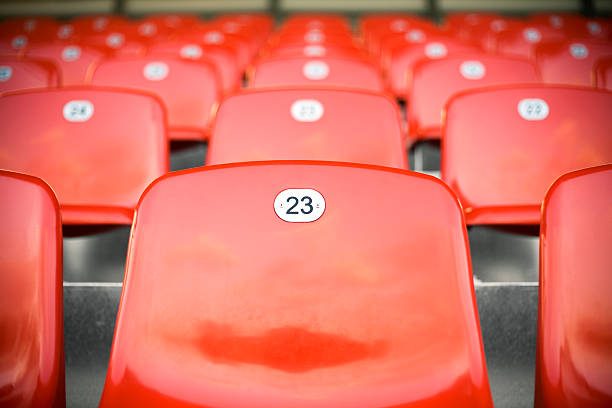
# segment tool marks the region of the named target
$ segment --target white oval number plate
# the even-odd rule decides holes
[[[81,55],[81,48],[78,46],[66,46],[62,51],[62,52],[61,56],[63,61],[70,62],[75,61],[79,59]]]
[[[326,78],[329,74],[330,70],[328,64],[322,61],[309,61],[304,65],[302,70],[303,74],[307,79],[314,80],[321,80]]]
[[[519,102],[518,107],[518,111],[521,117],[529,121],[537,121],[545,119],[549,114],[549,106],[544,100],[535,98],[536,99],[524,99]]]
[[[164,79],[168,76],[169,70],[168,65],[162,62],[151,62],[146,64],[143,70],[143,74],[146,79],[152,81],[160,81]]]
[[[298,222],[302,223],[315,221],[321,217],[325,210],[325,199],[318,191],[311,189],[287,189],[280,192],[276,197],[274,201],[274,209],[277,215],[283,220],[289,222]]]
[[[84,122],[90,119],[94,112],[94,108],[93,104],[89,101],[83,100],[74,100],[65,104],[63,108],[63,115],[66,120],[70,122]]]
[[[485,76],[486,70],[484,65],[479,61],[473,60],[471,61],[465,61],[461,63],[460,68],[460,72],[464,78],[471,80],[476,80],[481,79]]]
[[[447,49],[445,45],[441,43],[437,42],[426,44],[425,51],[426,56],[432,59],[444,58],[447,54]]]
[[[588,49],[584,44],[578,43],[574,43],[570,45],[570,53],[574,59],[583,59],[587,58],[589,54]]]
[[[296,121],[303,122],[314,122],[319,120],[322,116],[324,112],[324,107],[319,101],[311,99],[302,99],[296,101],[292,104],[290,109],[291,115]]]
[[[201,58],[203,53],[202,49],[199,45],[193,44],[190,44],[183,46],[180,51],[180,55],[182,58],[189,59],[197,59]]]
[[[0,82],[4,82],[8,81],[11,77],[13,72],[12,67],[8,66],[0,66]]]

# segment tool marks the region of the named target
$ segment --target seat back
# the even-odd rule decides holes
[[[598,61],[595,65],[594,70],[592,74],[592,78],[593,84],[598,88],[603,89],[612,90],[612,57],[604,58]]]
[[[579,406],[598,407],[612,406],[612,390],[609,385],[612,374],[612,322],[610,288],[612,284],[610,246],[612,239],[612,164],[566,174],[553,184],[544,201],[541,231],[538,342],[535,399],[535,407],[553,407],[566,408]]]
[[[362,59],[354,58],[334,58],[330,57],[322,58],[295,57],[291,58],[270,58],[258,61],[254,66],[254,70],[249,74],[249,88],[292,86],[331,86],[378,91],[383,91],[382,80],[378,71],[375,67]]]
[[[175,57],[151,56],[134,58],[115,58],[101,62],[94,71],[91,83],[97,86],[108,86],[128,88],[154,93],[163,101],[168,113],[168,123],[170,140],[206,140],[209,135],[209,127],[221,93],[221,83],[214,65],[203,61],[190,61]]]
[[[62,240],[61,221],[58,204],[53,192],[44,182],[39,179],[21,174],[0,170],[0,224],[0,308],[0,406],[25,408],[48,407],[61,408],[65,406],[65,396],[62,276]]]
[[[554,84],[560,84],[590,86],[592,82],[592,73],[595,63],[600,59],[606,57],[612,57],[612,44],[608,43],[599,43],[583,41],[563,41],[565,42],[543,44],[539,45],[535,48],[535,61],[541,73],[543,82]]]
[[[60,79],[57,68],[49,62],[37,60],[20,60],[16,58],[0,58],[0,93],[11,91],[38,88],[45,88],[56,87],[59,85]]]
[[[224,100],[220,106],[207,154],[207,164],[263,160],[285,160],[290,159],[343,161],[375,164],[408,169],[400,112],[394,101],[380,94],[362,91],[327,89],[282,89],[250,91],[232,96]]]
[[[567,172],[612,162],[612,116],[612,93],[588,88],[540,86],[490,88],[462,93],[452,98],[446,108],[446,120],[442,143],[441,160],[442,177],[457,193],[464,207],[468,224],[538,224],[540,220],[540,207],[547,189],[559,176]]]
[[[100,406],[108,408],[117,404],[184,407],[206,406],[325,407],[453,406],[492,407],[479,328],[463,219],[455,196],[437,179],[403,170],[372,166],[323,162],[258,162],[207,167],[169,174],[152,184],[141,200],[132,231],[128,261],[107,379]]]
[[[412,74],[408,80],[409,84],[408,89],[407,119],[409,124],[410,136],[413,140],[422,139],[439,139],[441,132],[441,114],[445,103],[454,94],[460,91],[494,85],[518,84],[541,83],[536,67],[531,63],[522,59],[488,55],[481,53],[466,53],[460,55],[434,60],[423,60],[414,65]]]
[[[2,153],[0,157],[0,168],[17,171],[43,178],[55,190],[62,209],[63,223],[68,224],[131,224],[134,208],[141,193],[151,181],[168,171],[168,145],[165,124],[165,113],[160,102],[152,96],[133,92],[103,89],[65,88],[66,89],[31,91],[4,95],[0,97],[0,122],[4,128],[0,138]]]

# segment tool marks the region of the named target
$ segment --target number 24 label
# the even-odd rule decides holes
[[[311,222],[315,221],[321,217],[325,210],[325,199],[318,191],[311,189],[287,189],[282,191],[275,197],[274,204],[274,209],[277,215],[283,220],[289,222]]]

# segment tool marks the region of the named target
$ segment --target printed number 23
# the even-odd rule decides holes
[[[299,205],[299,201],[303,202],[305,207],[309,208],[305,212],[304,208],[300,209],[301,213],[306,214],[310,214],[313,210],[312,202],[312,198],[308,196],[302,197],[300,201],[296,196],[289,196],[286,201],[291,204],[293,202],[291,206],[286,212],[286,214],[299,214],[298,210],[297,212],[292,210]]]

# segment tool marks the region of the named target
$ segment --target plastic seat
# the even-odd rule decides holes
[[[59,206],[52,190],[40,179],[17,173],[0,170],[0,222],[3,226],[0,230],[0,356],[0,407],[27,408],[48,407],[65,408],[65,394],[62,265],[62,236]]]
[[[0,168],[22,172],[43,178],[54,190],[61,205],[63,222],[70,225],[119,224],[131,224],[134,209],[141,193],[151,181],[168,171],[168,145],[165,124],[165,114],[161,102],[149,95],[132,92],[103,89],[66,88],[54,90],[30,91],[3,95],[0,99],[0,119],[3,129],[0,138],[3,153],[0,157]]]
[[[541,233],[538,339],[535,402],[535,408],[604,407],[612,406],[612,389],[609,382],[612,377],[612,345],[609,340],[612,335],[612,300],[608,291],[612,284],[610,246],[612,239],[612,196],[610,188],[612,184],[612,165],[573,172],[565,175],[555,182],[544,199]]]
[[[331,86],[378,91],[383,91],[382,80],[378,71],[374,66],[363,60],[348,58],[313,58],[271,58],[262,60],[255,64],[253,69],[249,74],[249,87],[254,88],[288,86]]]
[[[41,88],[58,87],[60,79],[57,70],[54,65],[44,61],[27,60],[29,61],[6,58],[0,58],[0,93],[9,91],[30,89],[35,88]]]
[[[57,67],[60,72],[62,86],[73,86],[86,84],[90,81],[92,72],[96,65],[103,59],[109,55],[102,50],[90,47],[82,46],[76,43],[67,43],[63,44],[53,43],[36,43],[31,45],[26,49],[25,57],[50,61]]]
[[[432,29],[436,28],[429,20],[412,14],[394,13],[382,14],[365,15],[359,19],[359,30],[364,44],[364,48],[371,54],[377,56],[380,54],[380,49],[382,44],[388,36],[403,34],[412,29],[423,29],[427,28]]]
[[[583,41],[572,41],[568,42],[542,44],[536,47],[535,54],[535,61],[541,73],[543,82],[554,84],[560,84],[590,86],[592,82],[591,75],[596,61],[602,58],[612,56],[612,43],[600,44]]]
[[[494,85],[541,83],[536,67],[531,63],[523,59],[489,55],[481,53],[466,53],[461,55],[435,60],[423,60],[415,64],[409,82],[407,98],[407,117],[411,140],[428,139],[438,139],[441,134],[442,109],[447,100],[455,93],[460,91]]]
[[[222,84],[223,91],[228,94],[239,88],[241,84],[242,76],[239,68],[236,54],[234,50],[226,46],[221,45],[203,44],[200,36],[181,36],[181,39],[173,39],[159,40],[152,43],[148,48],[148,55],[152,57],[157,56],[169,56],[180,57],[189,60],[201,60],[211,62],[215,67],[220,77]]]
[[[412,43],[410,39],[404,41],[403,45],[390,49],[386,53],[384,65],[385,79],[387,88],[398,98],[405,99],[408,91],[408,80],[411,75],[415,63],[425,58],[430,59],[442,59],[452,55],[462,53],[476,52],[479,50],[475,46],[447,37],[436,37],[428,36],[427,41],[423,42],[417,41]]]
[[[593,85],[599,88],[603,89],[612,90],[612,57],[608,58],[604,58],[600,60],[595,64],[594,71],[592,75]]]
[[[612,106],[612,93],[588,88],[553,86],[524,86],[491,88],[466,92],[452,97],[446,108],[446,119],[441,152],[441,177],[458,195],[464,207],[468,224],[509,225],[537,225],[540,221],[540,207],[549,186],[561,175],[567,172],[612,162],[612,118],[610,114]]]
[[[495,49],[499,54],[533,59],[535,55],[535,49],[538,44],[553,42],[561,42],[567,40],[567,34],[561,30],[539,24],[532,24],[528,22],[514,26],[510,29],[499,33],[496,37],[496,42]]]
[[[394,102],[385,96],[372,92],[329,89],[283,89],[279,90],[256,90],[234,95],[224,100],[220,106],[207,153],[206,165],[257,160],[294,159],[327,160],[367,163],[408,169],[400,112]]]
[[[438,179],[400,169],[328,162],[260,162],[207,167],[168,174],[151,185],[142,197],[133,227],[124,287],[101,407],[133,406],[200,407],[435,407],[492,407],[473,289],[466,230],[456,197]]]
[[[221,94],[221,81],[213,64],[202,61],[190,61],[175,57],[150,56],[138,58],[118,58],[106,60],[100,63],[93,73],[91,84],[98,86],[109,86],[135,89],[153,93],[161,98],[167,109],[170,140],[206,140],[209,135],[209,126]]]

